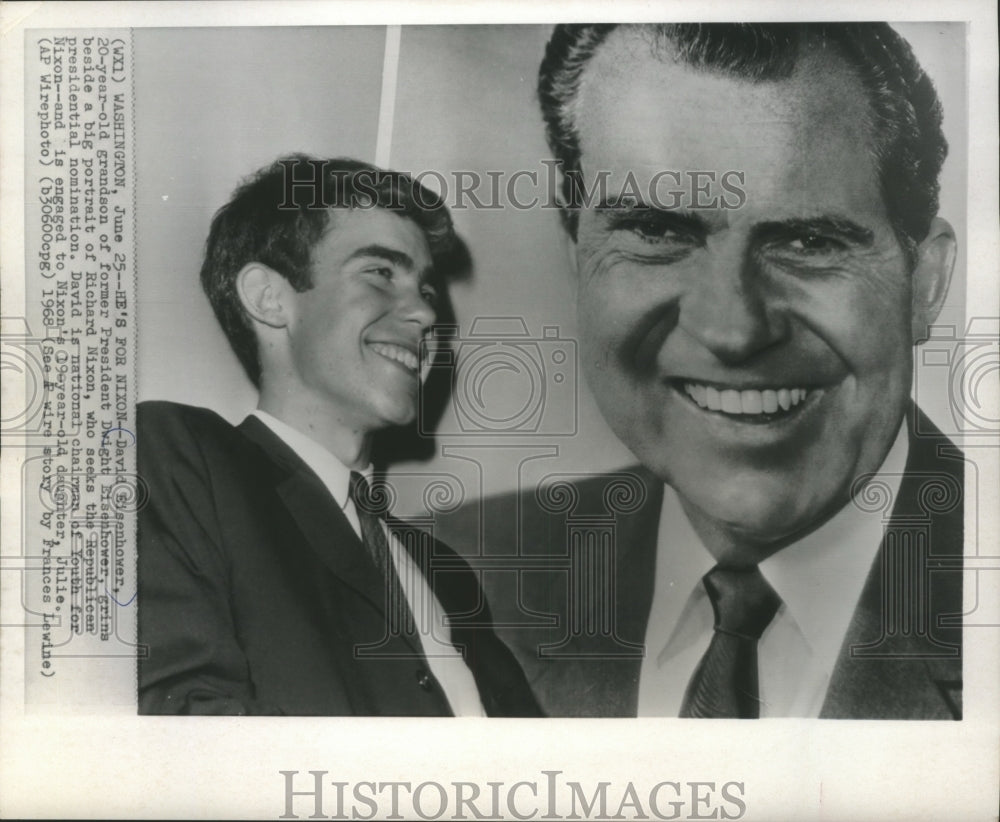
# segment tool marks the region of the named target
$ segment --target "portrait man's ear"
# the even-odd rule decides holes
[[[577,255],[578,249],[578,242],[566,231],[561,232],[561,239],[568,263],[568,269],[570,273],[570,283],[575,293],[578,284],[579,274],[579,268]]]
[[[918,247],[916,264],[912,279],[912,291],[911,334],[915,344],[927,338],[929,325],[933,323],[939,315],[948,291],[956,256],[956,241],[954,231],[948,222],[940,218],[933,218],[928,235]]]
[[[288,322],[288,302],[285,298],[287,292],[291,287],[287,279],[270,267],[258,262],[250,262],[240,271],[236,279],[236,287],[243,307],[254,320],[273,328],[284,327]]]

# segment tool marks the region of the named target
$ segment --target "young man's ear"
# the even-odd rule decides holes
[[[270,267],[258,262],[250,262],[236,276],[236,289],[244,309],[254,320],[273,328],[284,327],[289,322],[288,310],[289,306],[288,293],[291,287],[287,279]]]
[[[954,231],[948,222],[940,218],[934,218],[927,236],[918,246],[916,264],[912,276],[911,333],[915,344],[928,338],[928,326],[936,320],[945,301],[955,261],[957,246]]]

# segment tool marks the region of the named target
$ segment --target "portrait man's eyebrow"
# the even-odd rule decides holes
[[[644,231],[648,238],[654,239],[657,234],[680,231],[702,240],[708,235],[725,228],[728,222],[723,215],[713,215],[716,219],[710,221],[705,219],[698,210],[669,208],[619,201],[605,201],[598,206],[600,215],[609,230],[624,229]],[[754,234],[760,239],[827,235],[844,239],[861,246],[870,246],[874,239],[873,231],[844,216],[834,215],[791,218],[762,223],[754,227]]]
[[[492,632],[477,577],[450,549],[390,513],[391,490],[376,470],[375,439],[384,431],[413,423],[426,370],[423,342],[438,318],[438,298],[460,246],[445,204],[406,175],[356,161],[293,156],[280,159],[249,177],[212,219],[200,280],[233,350],[259,393],[257,408],[236,427],[213,411],[163,400],[138,405],[138,467],[149,492],[138,526],[139,640],[149,649],[139,665],[138,710],[146,714],[504,716],[537,716],[540,712],[517,661]],[[286,206],[285,175],[299,163],[321,168],[336,197],[313,206],[310,192]],[[453,618],[474,613],[476,621]]]
[[[539,68],[538,98],[552,155],[562,164],[563,224],[570,244],[581,369],[606,423],[639,462],[619,472],[584,475],[485,499],[483,519],[512,525],[485,533],[485,553],[514,544],[530,561],[521,575],[486,575],[492,611],[547,713],[557,716],[783,717],[961,719],[962,643],[963,456],[911,399],[914,353],[944,304],[956,255],[956,232],[938,213],[939,177],[947,150],[938,95],[907,42],[887,23],[852,24],[556,25]],[[588,186],[632,176],[642,186],[667,169],[674,185],[693,172],[740,183],[741,198],[700,203],[690,186],[666,206],[650,197],[596,196]],[[951,504],[927,507],[926,484],[946,488]],[[475,518],[459,512],[448,538],[461,542]],[[884,494],[892,506],[876,510],[869,497]],[[916,516],[925,530],[917,540],[908,531]],[[927,550],[944,563],[928,571]]]

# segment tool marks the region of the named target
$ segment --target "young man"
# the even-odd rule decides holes
[[[139,405],[139,472],[150,494],[139,521],[139,640],[149,649],[138,670],[141,713],[339,715],[537,715],[538,708],[512,655],[491,631],[476,577],[451,550],[387,515],[384,489],[370,487],[373,438],[382,430],[414,421],[423,366],[421,342],[431,327],[456,240],[443,202],[404,175],[352,161],[290,157],[265,168],[238,189],[213,220],[200,279],[232,346],[260,393],[258,408],[235,429],[211,411],[157,401]]]

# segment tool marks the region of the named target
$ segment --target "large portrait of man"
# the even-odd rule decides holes
[[[509,631],[546,710],[556,715],[734,717],[961,718],[962,456],[911,400],[914,353],[944,304],[957,251],[954,230],[938,213],[938,176],[947,150],[938,96],[906,41],[888,25],[690,25],[556,26],[540,67],[538,94],[549,144],[562,169],[563,222],[571,244],[581,369],[609,427],[640,461],[632,470],[488,500],[515,528],[489,532],[490,544],[514,540],[527,556],[569,557],[571,567],[501,577],[493,596],[517,614],[557,612],[555,629],[526,625]],[[614,532],[572,527],[586,512],[615,519]],[[625,477],[635,497],[616,509],[608,490]],[[887,494],[892,510],[871,504],[872,493]]]

